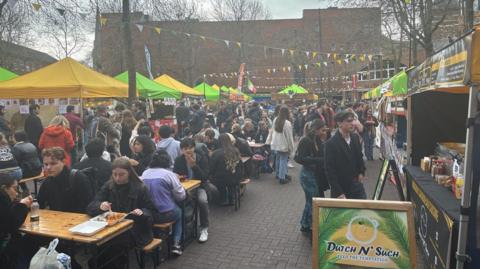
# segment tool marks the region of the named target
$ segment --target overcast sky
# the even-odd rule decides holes
[[[305,9],[313,9],[324,8],[328,5],[325,4],[326,1],[314,0],[261,0],[271,11],[273,19],[296,18],[302,18],[302,11]]]

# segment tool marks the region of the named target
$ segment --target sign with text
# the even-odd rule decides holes
[[[357,268],[379,268],[412,269],[416,268],[416,256],[412,206],[411,202],[378,201],[358,200],[313,198],[313,256],[312,268],[317,269],[349,268],[353,266]]]

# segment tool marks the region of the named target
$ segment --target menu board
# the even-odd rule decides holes
[[[314,198],[313,203],[313,260],[312,264],[314,269],[347,268],[354,266],[358,268],[384,268],[407,269],[416,268],[416,247],[414,233],[412,205],[410,202],[381,201]]]

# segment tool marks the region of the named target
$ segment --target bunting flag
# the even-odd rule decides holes
[[[264,46],[264,57],[267,58],[268,57],[267,54],[267,48],[268,47]]]
[[[368,57],[369,61],[372,61],[373,57],[373,55],[369,54]]]
[[[306,51],[305,53],[307,58],[309,58],[310,54],[310,51]]]
[[[201,39],[205,41],[206,39],[206,37],[204,36],[200,36]]]
[[[267,69],[267,71],[270,75],[271,72],[271,69]]]
[[[57,12],[62,16],[66,15],[65,14],[65,9],[56,8]]]
[[[342,61],[340,59],[336,61],[338,65],[339,64],[342,64]]]
[[[365,55],[361,55],[359,58],[361,62],[364,62],[365,60]]]
[[[287,68],[290,73],[291,71],[291,67],[289,65]]]
[[[286,67],[284,67],[282,68],[283,72],[286,72]]]
[[[331,57],[331,53],[327,53],[327,58],[329,59]]]
[[[277,72],[276,71],[275,67],[274,69],[273,67],[273,73]]]
[[[159,34],[161,33],[161,28],[160,27],[156,27],[154,28],[158,35]]]
[[[308,68],[308,64],[305,64],[304,67],[306,71]]]
[[[348,64],[349,63],[349,59],[348,58],[343,60],[346,62],[344,63]]]
[[[228,46],[226,47],[230,47],[230,41],[226,40],[224,40],[224,43]]]
[[[236,42],[237,45],[240,49],[242,46],[241,42]]]
[[[8,0],[7,5],[10,10],[12,10],[15,6],[17,4],[18,0]]]
[[[315,59],[318,53],[319,52],[314,51],[312,55],[312,58]]]
[[[184,33],[187,38],[190,38],[191,36],[192,35],[188,33]]]
[[[290,56],[293,56],[295,51],[296,50],[290,49],[289,52],[290,52]]]
[[[315,64],[319,67],[321,67],[321,63],[319,62]]]
[[[335,52],[333,55],[333,59],[336,60],[337,60],[337,54]]]
[[[285,53],[285,49],[281,49],[282,56],[284,56]]]
[[[328,64],[325,60],[323,63],[325,67],[329,65]]]
[[[140,24],[135,24],[139,31],[142,32],[143,32],[143,28],[144,26]]]
[[[299,65],[298,67],[301,72],[302,69],[302,65]]]
[[[37,3],[33,3],[32,6],[34,7],[35,11],[39,11],[42,6],[40,5],[42,4]]]
[[[107,22],[108,19],[106,17],[102,17],[101,15],[100,20],[101,26],[105,26]]]

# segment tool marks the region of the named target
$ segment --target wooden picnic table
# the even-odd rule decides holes
[[[201,180],[189,179],[180,183],[182,184],[182,185],[187,192],[195,189],[200,186],[201,182]]]
[[[119,223],[112,226],[108,226],[92,236],[85,236],[71,233],[69,229],[92,218],[85,214],[49,210],[41,209],[39,214],[40,216],[39,227],[31,227],[29,214],[24,223],[20,228],[20,231],[28,234],[42,236],[42,237],[57,238],[80,243],[91,244],[99,246],[110,240],[133,227],[133,220],[126,219]]]

